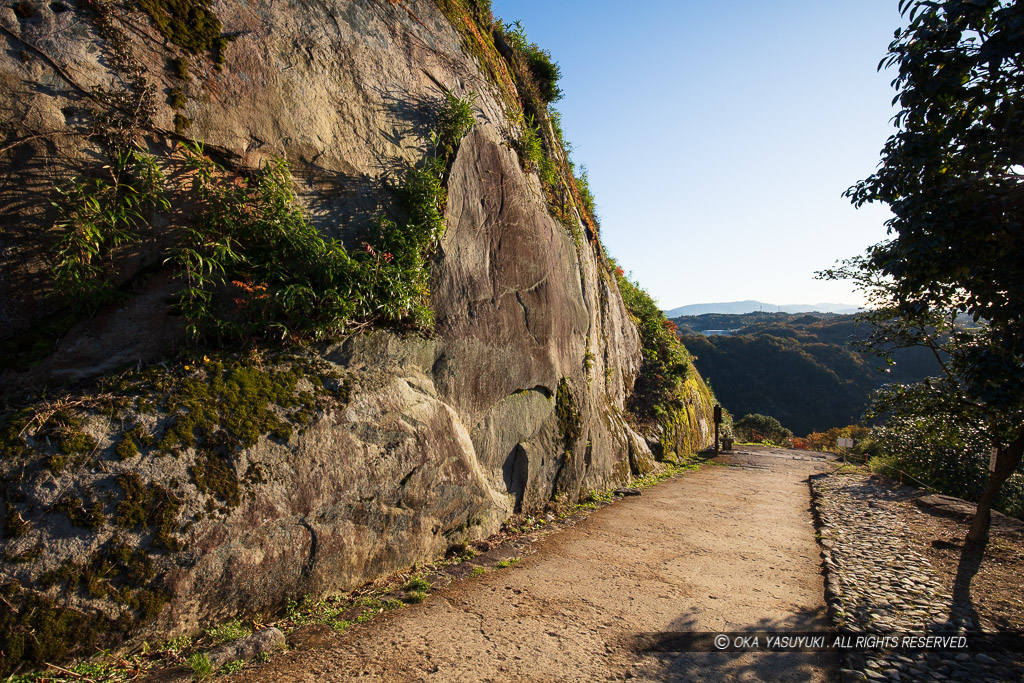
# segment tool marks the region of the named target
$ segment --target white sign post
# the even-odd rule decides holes
[[[998,452],[998,448],[992,448],[990,454],[990,459],[989,468],[990,472],[994,472],[996,468],[996,464]]]
[[[841,451],[842,456],[844,464],[846,464],[846,449],[852,448],[853,444],[853,440],[849,438],[839,437],[837,440],[837,444]]]

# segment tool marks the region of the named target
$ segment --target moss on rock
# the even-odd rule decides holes
[[[115,448],[115,453],[119,460],[126,460],[138,455],[139,451],[137,445],[131,437],[125,435]]]
[[[661,431],[659,442],[661,459],[668,462],[676,463],[700,451],[706,446],[708,425],[712,419],[713,400],[707,387],[696,372],[692,371],[683,383],[677,400],[664,407],[664,411],[659,420]]]
[[[205,452],[191,470],[197,487],[202,492],[211,494],[223,501],[230,507],[237,506],[240,502],[239,480],[234,469],[220,457]]]
[[[107,620],[99,613],[87,613],[57,606],[48,597],[32,592],[20,591],[27,594],[12,603],[17,604],[17,610],[9,609],[0,610],[0,648],[4,656],[0,657],[0,676],[7,676],[22,662],[41,667],[48,662],[60,661],[77,652],[83,652],[102,644],[109,633]]]
[[[5,501],[4,506],[5,506],[4,531],[3,536],[6,538],[15,538],[23,535],[29,530],[29,525],[23,518],[18,510],[12,505],[10,501]]]
[[[60,586],[69,594],[78,594],[92,598],[108,598],[128,609],[119,616],[118,622],[126,626],[145,622],[156,616],[169,597],[156,583],[156,569],[154,563],[143,550],[131,547],[115,536],[90,556],[89,560],[83,564],[67,562],[54,569],[39,575],[39,585],[45,588]]]
[[[80,497],[68,494],[59,500],[54,509],[66,514],[71,522],[77,526],[98,530],[104,525],[106,518],[103,512],[103,505],[98,501],[93,501],[87,505]]]
[[[131,547],[115,537],[91,555],[86,563],[67,562],[39,576],[38,583],[43,590],[60,586],[66,594],[94,598],[109,598],[122,608],[116,617],[59,604],[39,591],[4,584],[4,592],[12,609],[0,610],[0,668],[0,676],[8,675],[21,661],[40,666],[114,642],[131,629],[156,617],[170,597],[157,583],[155,565],[143,550]]]
[[[162,486],[154,482],[144,485],[140,477],[134,473],[124,473],[118,477],[118,482],[125,491],[125,498],[118,504],[115,522],[121,527],[127,529],[154,529],[153,546],[171,551],[179,551],[183,544],[174,535],[178,530],[178,519],[181,503],[179,499]]]
[[[570,387],[567,378],[562,378],[559,384],[556,395],[556,413],[565,451],[570,458],[573,447],[582,435],[583,422],[578,400]]]
[[[34,411],[30,408],[26,408],[6,416],[0,424],[0,455],[13,458],[22,454],[28,447],[27,442],[23,435],[34,415]]]
[[[298,368],[285,371],[263,369],[247,363],[228,365],[218,362],[206,364],[202,375],[184,379],[169,392],[165,400],[165,408],[175,417],[158,443],[159,448],[173,452],[183,447],[220,446],[230,453],[255,445],[261,435],[269,435],[286,441],[290,436],[293,427],[277,415],[270,404],[285,408],[301,405],[295,386],[303,373]]]
[[[65,454],[69,455],[85,453],[91,452],[97,445],[96,441],[89,435],[82,431],[72,429],[63,434],[59,443],[60,450]]]
[[[193,54],[199,54],[212,50],[218,53],[222,50],[225,38],[222,34],[222,24],[216,15],[209,7],[209,3],[203,0],[136,0],[137,6],[150,17],[154,25],[167,40]]]
[[[6,562],[18,564],[29,564],[33,563],[41,557],[43,553],[43,549],[40,545],[17,553],[10,554],[6,554],[4,558]]]

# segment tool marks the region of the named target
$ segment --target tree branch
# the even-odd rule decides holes
[[[946,363],[941,357],[939,353],[940,347],[938,343],[934,340],[931,334],[927,332],[923,325],[918,327],[925,341],[924,345],[931,351],[941,370],[952,383],[959,387],[960,383],[955,376],[949,369]]]

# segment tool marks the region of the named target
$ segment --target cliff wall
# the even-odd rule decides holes
[[[623,302],[591,219],[580,206],[563,150],[544,132],[563,190],[556,198],[514,150],[525,122],[515,62],[504,58],[475,4],[376,1],[279,3],[218,1],[184,29],[162,28],[153,16],[175,16],[167,6],[25,1],[0,8],[0,69],[2,253],[0,320],[4,329],[6,415],[0,425],[3,530],[0,581],[5,601],[18,608],[0,617],[4,675],[20,660],[51,661],[82,648],[142,636],[172,636],[236,613],[270,610],[297,596],[351,588],[374,576],[436,556],[452,543],[486,537],[511,516],[626,482],[656,466],[651,450],[683,456],[710,444],[710,396],[693,370],[671,424],[643,426],[626,410],[643,362],[640,336]],[[472,94],[474,124],[445,161],[444,233],[431,250],[427,280],[433,324],[384,328],[355,320],[342,331],[281,348],[260,342],[197,346],[179,306],[168,305],[186,278],[167,259],[210,199],[196,193],[198,166],[183,164],[174,144],[194,139],[238,186],[275,158],[289,162],[296,208],[315,229],[353,252],[370,251],[372,234],[404,220],[395,178],[437,152],[435,113],[447,100]],[[146,151],[167,177],[166,204],[146,208],[134,237],[103,252],[101,266],[114,292],[86,309],[68,303],[53,281],[54,246],[69,229],[59,190],[109,172],[112,151],[128,143]],[[221,298],[232,285],[221,282],[210,295]],[[201,35],[211,16],[223,24]]]

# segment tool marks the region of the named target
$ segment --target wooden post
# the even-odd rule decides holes
[[[713,415],[715,430],[714,452],[716,457],[719,455],[719,426],[722,420],[722,409],[720,405],[715,405],[713,411]]]

